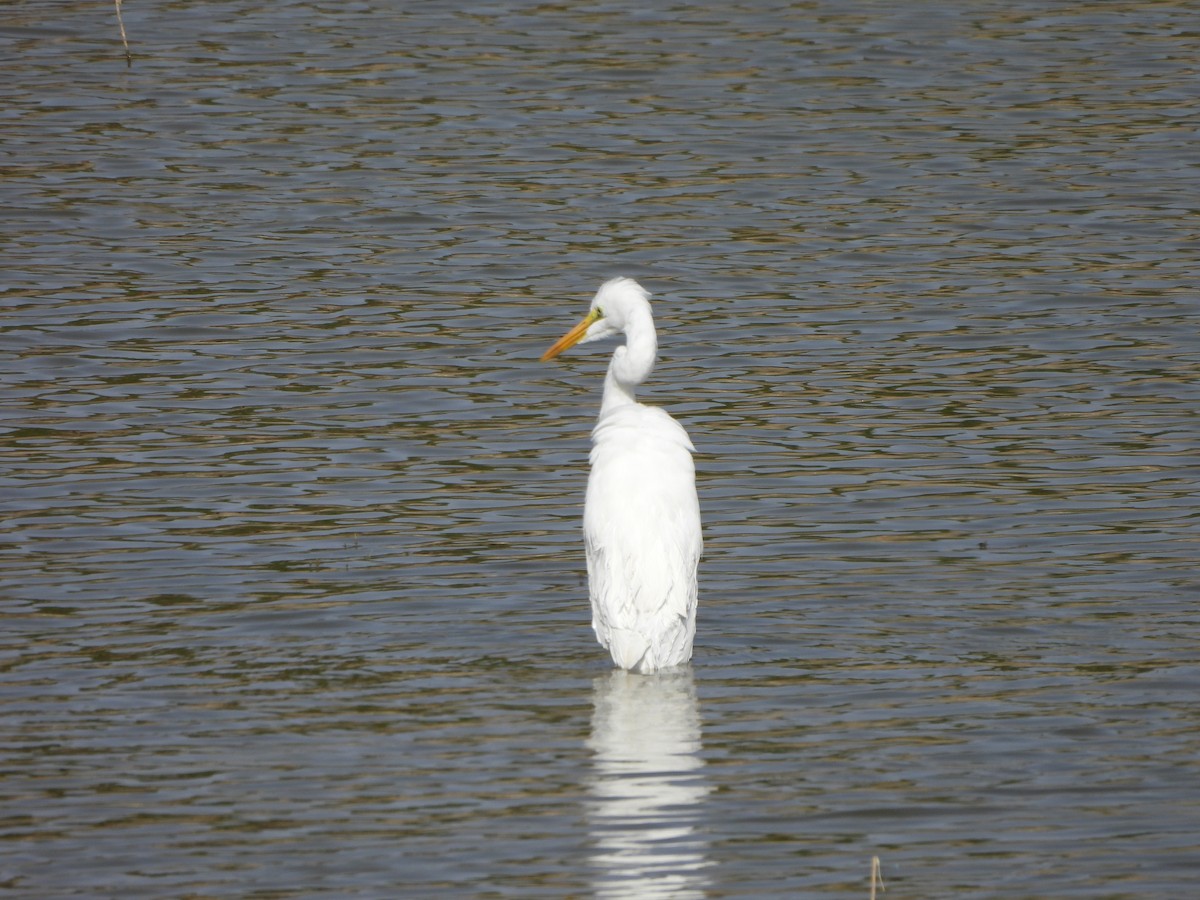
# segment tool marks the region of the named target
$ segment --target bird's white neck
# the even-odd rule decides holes
[[[652,370],[656,359],[657,345],[656,334],[649,308],[634,311],[625,325],[626,344],[617,348],[614,352],[607,372],[601,408],[601,415],[618,406],[636,403],[635,388],[647,378]]]

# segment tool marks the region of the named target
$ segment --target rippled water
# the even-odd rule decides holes
[[[24,897],[867,897],[871,856],[879,856],[890,897],[1186,897],[1200,876],[1198,415],[1200,394],[1198,34],[1194,9],[1174,3],[755,3],[643,9],[632,3],[487,5],[274,2],[124,4],[134,64],[126,69],[111,6],[27,1],[10,4],[0,31],[3,75],[0,475],[0,893]],[[669,407],[695,438],[706,543],[695,663],[687,671],[649,679],[613,672],[590,634],[579,526],[587,447],[607,351],[589,344],[552,366],[536,360],[611,274],[632,274],[654,292],[663,358],[644,399]]]

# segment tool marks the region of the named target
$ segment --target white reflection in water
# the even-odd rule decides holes
[[[604,898],[696,898],[703,897],[706,842],[696,832],[702,802],[710,790],[702,771],[700,722],[691,668],[648,676],[615,670],[594,680],[592,734],[589,744],[595,755],[590,824],[594,847],[592,862],[596,872],[595,895]]]

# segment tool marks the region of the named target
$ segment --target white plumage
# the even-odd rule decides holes
[[[647,292],[633,279],[615,278],[600,287],[585,318],[542,356],[547,361],[573,345],[624,333],[627,342],[614,351],[607,374],[599,419],[592,433],[591,465],[584,514],[584,532],[594,629],[600,643],[609,650],[616,665],[638,672],[650,672],[686,663],[692,655],[697,599],[696,571],[702,548],[701,528],[692,457],[693,446],[685,430],[663,410],[638,404],[633,390],[648,377],[656,359],[657,341]]]

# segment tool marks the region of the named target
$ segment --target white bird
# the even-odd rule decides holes
[[[697,567],[703,546],[691,442],[685,430],[663,410],[638,403],[633,392],[649,375],[656,360],[657,342],[647,291],[634,280],[621,277],[606,281],[598,291],[585,318],[545,352],[543,362],[575,345],[624,333],[627,342],[615,349],[607,372],[599,418],[592,432],[593,444],[583,523],[594,631],[619,667],[643,674],[686,663],[692,656],[697,600]]]

